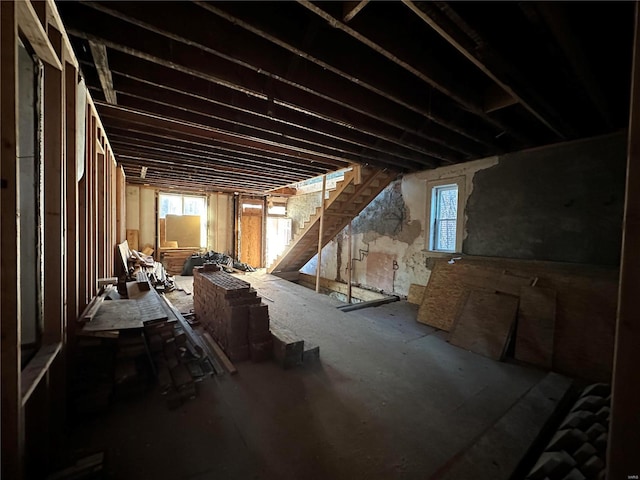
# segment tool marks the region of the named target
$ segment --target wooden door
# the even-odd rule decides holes
[[[240,238],[241,247],[240,250],[240,261],[256,268],[263,267],[262,257],[263,243],[263,205],[254,203],[242,203],[240,230],[241,228]]]

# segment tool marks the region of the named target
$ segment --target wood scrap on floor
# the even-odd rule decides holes
[[[455,345],[499,361],[504,358],[506,346],[513,329],[518,307],[518,298],[510,295],[473,290],[467,296],[449,340],[451,344]]]
[[[523,286],[520,291],[520,302],[518,312],[518,318],[515,349],[515,359],[549,369],[552,367],[554,336],[556,312],[556,301],[557,293],[555,289]]]

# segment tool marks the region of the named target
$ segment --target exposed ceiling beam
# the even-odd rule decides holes
[[[165,57],[171,52],[170,58],[198,66],[200,71],[209,70],[217,80],[221,79],[228,85],[236,86],[243,85],[245,91],[257,92],[264,97],[266,78],[272,86],[273,102],[279,98],[291,100],[305,106],[330,105],[355,111],[401,129],[411,131],[413,125],[419,124],[425,116],[432,121],[432,136],[447,138],[448,143],[455,143],[456,136],[464,136],[483,145],[493,146],[494,130],[470,129],[447,118],[448,113],[437,114],[438,105],[434,103],[430,112],[425,110],[418,113],[385,97],[372,101],[363,86],[311,62],[304,68],[287,73],[281,65],[288,64],[288,54],[281,49],[271,48],[255,36],[241,35],[242,30],[230,28],[230,23],[191,16],[184,22],[175,21],[176,15],[185,14],[179,8],[180,4],[165,4],[163,17],[149,18],[147,9],[142,4],[130,3],[112,4],[108,7],[100,4],[87,3],[82,12],[82,24],[93,23],[91,35],[114,42],[120,46],[132,46],[128,37],[136,37],[136,45],[144,46],[147,54],[153,51],[155,57]],[[113,19],[98,26],[100,13],[109,15]],[[135,17],[119,11],[135,12]],[[104,41],[111,49],[118,47]],[[166,12],[171,8],[177,8],[176,12]],[[72,33],[76,33],[72,22]],[[199,29],[197,22],[203,22]],[[271,96],[267,90],[266,98]]]
[[[111,73],[108,62],[106,46],[104,44],[93,41],[89,41],[90,49],[92,54],[105,98],[110,104],[117,104],[117,97],[113,87],[113,82]]]
[[[509,83],[506,79],[502,79],[490,66],[483,61],[478,51],[482,45],[477,44],[481,41],[479,35],[469,27],[465,25],[467,39],[464,38],[465,34],[454,29],[451,23],[447,28],[442,16],[436,18],[437,14],[435,7],[431,4],[409,0],[402,0],[413,12],[462,54],[466,58],[511,96],[542,123],[560,138],[564,139],[568,136],[563,131],[562,127],[558,127],[547,115],[535,108],[518,93]],[[457,18],[456,24],[464,24],[464,20]],[[452,12],[449,8],[447,12]]]
[[[364,7],[370,0],[361,0],[359,1],[347,1],[343,2],[343,21],[347,22],[351,21]]]
[[[612,115],[607,101],[590,65],[583,48],[580,44],[578,38],[566,16],[565,9],[561,3],[545,2],[533,3],[521,2],[519,7],[529,16],[535,15],[534,11],[539,13],[562,50],[567,61],[571,66],[582,83],[590,99],[598,111],[609,130],[613,127]]]
[[[445,75],[451,77],[444,72],[444,68],[439,67],[443,80],[439,81],[434,80],[433,73],[426,73],[421,66],[430,63],[426,60],[419,63],[420,67],[402,58],[402,54],[391,51],[379,43],[371,39],[369,34],[365,35],[345,24],[318,6],[307,0],[298,0],[299,3],[326,21],[333,27],[343,31],[388,59],[399,65],[440,92],[451,98],[466,109],[501,131],[507,133],[522,142],[529,143],[529,138],[523,133],[516,130],[511,126],[503,123],[491,117],[485,113],[482,104],[481,98],[461,93],[461,89],[454,89],[450,86],[455,82],[451,79],[444,80]],[[384,28],[388,30],[389,24],[385,22]],[[384,22],[383,18],[378,20]],[[370,29],[379,31],[381,29]],[[424,54],[428,56],[428,52]]]

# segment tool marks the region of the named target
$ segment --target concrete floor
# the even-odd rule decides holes
[[[335,308],[338,302],[298,285],[259,272],[240,276],[273,301],[267,301],[272,321],[289,327],[306,340],[320,345],[320,363],[285,371],[273,363],[238,363],[239,375],[218,377],[198,383],[198,397],[174,411],[168,409],[162,396],[155,391],[138,400],[115,404],[107,415],[74,428],[70,445],[87,450],[105,449],[109,479],[350,479],[427,479],[469,445],[545,375],[541,371],[494,361],[447,344],[442,333],[415,321],[417,307],[403,301],[344,314]]]

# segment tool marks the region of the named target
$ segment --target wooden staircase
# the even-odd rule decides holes
[[[329,190],[329,197],[325,199],[322,244],[323,248],[356,216],[397,176],[396,172],[369,167],[360,167],[359,175],[356,169],[345,172],[343,180],[337,182],[335,189]],[[317,252],[320,227],[321,207],[317,207],[315,212],[304,225],[302,229],[296,234],[287,248],[274,262],[268,269],[269,273],[291,272],[300,270]]]

